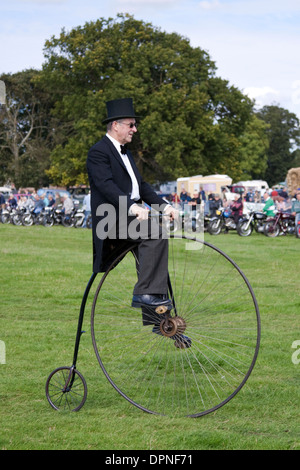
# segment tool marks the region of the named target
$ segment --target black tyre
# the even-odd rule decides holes
[[[207,231],[212,235],[218,235],[220,234],[222,229],[222,225],[223,225],[221,220],[217,219],[212,219],[209,223]]]
[[[46,383],[46,397],[51,406],[56,410],[79,411],[85,403],[87,395],[87,387],[85,379],[80,372],[72,367],[61,367],[54,370],[49,376]]]
[[[267,222],[264,227],[264,234],[269,237],[274,238],[278,236],[280,232],[280,229],[278,225],[273,222]]]
[[[91,324],[92,341],[99,364],[106,377],[115,390],[133,405],[149,413],[176,416],[198,417],[216,410],[232,399],[245,384],[254,366],[258,354],[260,339],[260,319],[258,306],[251,286],[238,266],[222,251],[205,242],[186,238],[173,237],[169,242],[169,260],[170,294],[173,304],[170,318],[147,309],[142,310],[131,307],[132,290],[135,283],[138,264],[135,250],[129,248],[119,256],[102,277],[96,291],[92,307]]]
[[[32,214],[24,214],[22,218],[22,225],[27,226],[32,226],[34,223],[34,216],[33,218]]]
[[[72,217],[68,215],[67,215],[62,218],[62,225],[65,227],[69,228],[74,226],[74,221]]]
[[[237,234],[244,237],[252,235],[253,227],[251,223],[249,225],[249,221],[245,220],[246,221],[241,221],[237,226]]]

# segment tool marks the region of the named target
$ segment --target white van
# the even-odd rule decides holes
[[[241,186],[240,185],[245,187],[246,191],[248,190],[246,189],[251,189],[255,190],[260,191],[261,195],[264,194],[265,191],[269,191],[269,186],[267,182],[263,180],[249,180],[247,181],[241,181],[237,183],[233,184],[239,186]]]

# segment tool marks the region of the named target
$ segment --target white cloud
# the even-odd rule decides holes
[[[213,10],[220,7],[221,5],[219,0],[204,0],[199,2],[199,7],[205,10]]]
[[[243,90],[246,95],[249,96],[250,99],[255,100],[256,105],[259,107],[265,106],[263,105],[268,104],[273,101],[280,96],[280,92],[277,90],[269,86],[266,86],[262,87],[250,87],[246,88]]]
[[[28,3],[33,3],[43,5],[49,5],[53,4],[57,5],[58,4],[62,4],[67,2],[70,0],[18,0],[20,4],[21,3],[25,4]]]
[[[127,1],[129,0],[117,0],[116,3],[119,4],[123,5],[126,4],[127,8],[129,4],[137,4],[140,6],[147,6],[158,5],[162,6],[165,4],[175,4],[179,3],[179,0],[130,0],[130,2]]]
[[[140,20],[149,22],[167,32],[175,32],[190,39],[192,47],[199,47],[207,51],[217,67],[217,75],[242,90],[246,90],[250,97],[263,105],[276,102],[300,116],[300,64],[297,60],[300,41],[300,0],[227,0],[114,0],[35,0],[12,0],[0,3],[1,29],[0,34],[1,54],[0,73],[19,71],[31,67],[40,68],[44,60],[43,49],[45,40],[53,35],[58,35],[63,27],[69,29],[101,17],[113,17],[120,12],[128,12]]]
[[[292,84],[292,103],[295,105],[300,105],[300,80],[295,80]]]

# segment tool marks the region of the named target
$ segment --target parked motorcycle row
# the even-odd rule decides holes
[[[220,208],[214,217],[205,216],[204,219],[197,214],[182,218],[182,226],[176,221],[170,223],[168,228],[170,232],[175,232],[181,228],[186,232],[191,233],[196,232],[205,231],[212,235],[218,235],[230,231],[235,230],[239,236],[246,237],[251,235],[254,231],[273,238],[282,235],[295,235],[300,239],[300,222],[295,228],[295,217],[288,212],[278,211],[274,217],[268,217],[262,212],[253,210],[239,220],[237,225],[224,208]],[[33,210],[29,211],[24,209],[13,209],[7,208],[2,210],[0,217],[0,221],[4,224],[11,223],[15,225],[31,226],[34,225],[42,225],[46,227],[51,227],[54,225],[62,225],[65,227],[73,227],[78,228],[84,226],[85,214],[82,209],[74,208],[70,214],[65,214],[61,208],[47,208],[37,214]],[[86,227],[91,229],[92,225],[91,216],[87,216]]]
[[[272,238],[282,235],[293,235],[300,239],[300,222],[295,228],[295,217],[290,213],[282,211],[277,211],[274,217],[267,217],[264,212],[253,210],[248,212],[248,214],[239,219],[237,225],[234,219],[224,208],[220,208],[213,217],[205,216],[203,220],[199,214],[190,215],[182,218],[182,229],[187,232],[199,232],[203,230],[212,235],[218,235],[222,233],[227,233],[233,230],[237,232],[240,237],[249,237],[253,232],[260,233]],[[174,232],[179,229],[179,224],[170,227],[170,230]]]
[[[62,225],[65,227],[73,227],[78,228],[84,226],[85,214],[82,209],[74,208],[70,214],[65,214],[61,207],[47,208],[38,213],[33,210],[29,211],[24,209],[12,209],[8,208],[3,209],[0,215],[0,221],[4,224],[10,223],[16,225],[30,226],[35,225],[42,225],[46,227],[51,227],[54,225]],[[90,229],[92,225],[91,220],[91,216],[88,216],[86,222],[86,227]]]

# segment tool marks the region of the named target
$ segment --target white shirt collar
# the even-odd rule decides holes
[[[139,200],[140,198],[139,188],[137,180],[129,160],[128,155],[123,155],[121,152],[121,146],[120,142],[119,142],[110,135],[107,132],[106,136],[109,138],[116,148],[128,172],[132,182],[132,189],[130,197],[135,200]]]
[[[119,153],[119,154],[123,155],[121,153],[121,144],[108,133],[106,135],[111,141],[114,145]]]

